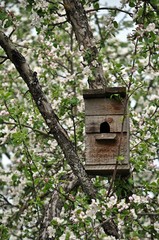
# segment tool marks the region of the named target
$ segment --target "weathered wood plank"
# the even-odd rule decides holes
[[[98,141],[106,140],[110,141],[111,140],[115,140],[116,138],[116,133],[99,133],[101,134],[96,134],[95,139]]]
[[[124,158],[121,162],[121,164],[128,164],[129,158],[129,148],[128,144],[129,142],[128,135],[125,133],[124,132],[121,141],[120,140],[121,135],[120,133],[116,133],[116,137],[115,141],[109,140],[111,141],[106,140],[98,141],[96,141],[96,134],[87,134],[86,137],[86,164],[96,165],[99,164],[99,165],[116,164],[117,159],[119,155],[124,157],[122,158]],[[120,148],[119,146],[120,144]]]
[[[115,165],[108,165],[110,164],[104,165],[90,165],[86,164],[85,167],[86,172],[91,175],[103,175],[105,176],[113,174],[114,168],[115,170]],[[117,170],[117,175],[129,175],[130,171],[130,167],[129,164],[124,164],[126,165],[118,165]]]
[[[125,106],[125,102],[127,101],[119,101],[114,99],[104,98],[96,98],[92,99],[92,98],[90,99],[85,99],[85,114],[86,116],[90,115],[91,116],[114,115],[122,115],[126,113],[126,110],[127,106]]]

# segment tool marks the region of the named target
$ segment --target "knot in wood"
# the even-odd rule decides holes
[[[109,117],[105,119],[108,123],[112,123],[113,122],[113,118]]]

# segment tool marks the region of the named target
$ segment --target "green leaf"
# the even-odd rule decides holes
[[[7,227],[2,224],[0,224],[0,233],[1,239],[6,240],[10,239],[10,237],[9,232]]]
[[[131,7],[135,7],[135,3],[134,0],[131,0],[129,3],[130,8]]]
[[[7,16],[6,12],[1,9],[0,10],[0,20],[3,21],[7,18]]]
[[[12,20],[8,19],[5,24],[4,27],[7,28],[8,28],[13,25],[13,24]]]
[[[118,23],[115,21],[113,21],[113,24],[115,28],[118,28]]]
[[[124,161],[125,158],[123,157],[125,156],[119,155],[117,158],[118,161],[120,162]]]
[[[20,144],[27,139],[28,135],[28,133],[26,129],[21,130],[23,131],[18,131],[14,133],[12,133],[12,139],[14,143],[14,144],[19,145]]]
[[[69,240],[70,238],[70,233],[68,231],[66,234],[65,240]]]
[[[120,94],[111,94],[110,97],[110,99],[115,99],[113,100],[121,101],[122,98],[121,98]]]
[[[4,122],[3,117],[0,117],[0,124],[3,124]]]
[[[92,54],[91,50],[87,49],[87,51],[85,53],[84,58],[88,63],[89,65],[91,62],[92,58]]]
[[[78,98],[77,97],[73,97],[70,99],[70,103],[72,106],[76,106],[79,102]]]
[[[96,215],[97,219],[101,221],[103,217],[102,218],[102,213],[101,212],[97,212]]]
[[[16,186],[20,183],[19,176],[17,174],[13,174],[12,177],[13,185]]]
[[[97,2],[93,3],[93,6],[95,10],[98,10],[99,8],[99,4],[100,3]]]

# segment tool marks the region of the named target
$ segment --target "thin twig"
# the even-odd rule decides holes
[[[144,212],[142,213],[137,213],[138,216],[159,216],[159,213],[154,213],[146,212],[148,213]]]
[[[18,206],[14,205],[10,202],[8,200],[4,195],[0,194],[0,196],[4,199],[7,204],[13,207],[17,207]]]
[[[113,7],[102,7],[96,10],[97,9],[90,9],[85,12],[88,13],[96,11],[104,10],[117,11],[122,12],[127,14],[131,17],[133,17],[133,13],[127,11],[119,8]]]
[[[96,23],[98,27],[100,37],[102,42],[103,42],[103,38],[101,29],[98,17],[98,16],[95,12],[95,17]]]
[[[67,22],[67,20],[64,20],[66,21],[55,23],[50,24],[47,26],[51,27],[49,26],[54,27],[55,27],[63,24]]]
[[[10,39],[12,35],[16,29],[17,28],[13,28],[13,29],[9,35],[9,37]]]
[[[2,64],[9,58],[6,56],[0,56],[0,58],[4,58],[3,59],[0,63],[1,64]]]
[[[123,105],[124,109],[122,124],[121,129],[121,134],[119,140],[118,152],[118,156],[120,156],[121,152],[121,146],[123,138],[124,127],[125,119],[126,121],[127,108],[129,97],[127,94]],[[118,168],[119,162],[117,158],[116,163],[113,173],[110,184],[107,194],[107,197],[111,196],[110,195],[111,189],[112,191],[113,186],[116,176]]]
[[[159,8],[151,2],[149,0],[148,2],[155,11],[158,15],[159,13]]]
[[[33,132],[37,132],[37,133],[46,137],[54,138],[53,137],[52,135],[49,135],[49,133],[44,132],[34,128],[26,124],[21,124],[21,126],[32,130]],[[19,126],[19,124],[11,122],[3,121],[3,125],[4,124],[10,125]]]

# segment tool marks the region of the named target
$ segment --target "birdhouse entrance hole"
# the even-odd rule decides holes
[[[109,125],[106,121],[100,124],[100,133],[110,133],[110,126]]]

